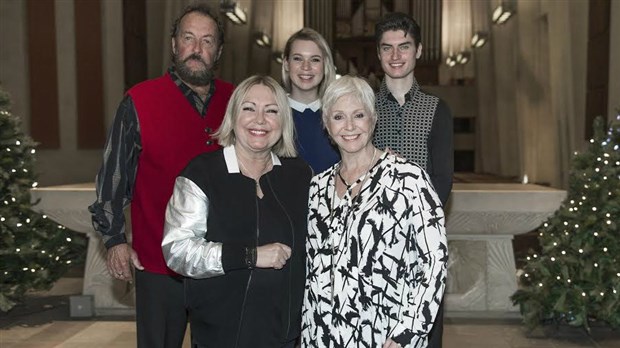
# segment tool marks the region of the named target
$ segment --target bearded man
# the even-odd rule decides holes
[[[142,82],[129,89],[119,106],[104,149],[103,164],[96,178],[97,201],[89,207],[94,227],[101,235],[107,251],[107,267],[110,275],[122,281],[133,281],[135,275],[137,337],[138,347],[181,347],[187,324],[187,313],[184,301],[184,279],[166,266],[161,247],[166,205],[172,193],[175,178],[192,158],[201,153],[214,151],[221,147],[211,135],[218,129],[225,113],[226,106],[233,90],[232,84],[213,78],[213,71],[221,55],[224,39],[223,24],[208,8],[201,4],[188,6],[173,23],[171,37],[173,66],[162,77]],[[124,209],[131,203],[132,240],[130,244],[125,233]]]

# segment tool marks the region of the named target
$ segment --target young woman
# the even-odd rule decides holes
[[[326,88],[335,78],[335,69],[331,52],[324,38],[315,30],[308,28],[303,28],[291,36],[285,45],[282,69],[282,81],[289,95],[289,103],[291,107],[297,135],[296,144],[300,156],[309,163],[315,173],[320,173],[339,161],[339,154],[328,138],[321,121],[321,104],[320,100]]]

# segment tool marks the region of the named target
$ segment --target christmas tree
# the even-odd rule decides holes
[[[594,121],[594,134],[586,151],[574,154],[569,179],[568,196],[557,212],[540,227],[538,239],[542,248],[540,254],[532,253],[526,258],[526,264],[520,277],[522,287],[512,297],[513,302],[520,305],[526,326],[530,329],[549,323],[584,327],[588,332],[593,321],[616,328],[620,327],[620,224],[620,114],[606,130],[604,119],[600,117]]]
[[[21,132],[19,119],[10,112],[9,95],[0,88],[0,310],[7,311],[14,307],[23,297],[27,291],[49,289],[71,265],[82,261],[86,247],[85,238],[33,211],[29,189],[37,186],[34,168],[36,142]]]

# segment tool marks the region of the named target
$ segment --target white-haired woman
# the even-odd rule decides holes
[[[223,149],[213,153],[201,155],[192,160],[176,180],[174,191],[167,208],[164,236],[162,247],[168,267],[186,277],[186,300],[189,311],[193,347],[292,347],[300,332],[300,316],[305,274],[304,264],[308,187],[312,171],[303,160],[295,158],[294,126],[284,90],[271,77],[253,76],[242,82],[232,94],[222,125],[215,135]]]
[[[427,174],[415,163],[375,148],[371,142],[376,121],[374,94],[370,86],[360,78],[345,76],[329,85],[323,98],[323,120],[328,133],[339,149],[342,160],[328,170],[314,177],[310,186],[307,250],[307,278],[302,321],[302,347],[427,347],[427,338],[443,295],[446,273],[447,247],[442,206]]]

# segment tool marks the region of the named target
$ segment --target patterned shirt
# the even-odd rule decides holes
[[[130,204],[133,194],[133,189],[137,171],[138,159],[142,147],[138,117],[131,97],[126,95],[119,105],[105,145],[103,163],[96,179],[96,189],[100,195],[95,203],[88,207],[93,217],[93,224],[96,230],[102,234],[104,244],[108,248],[126,242],[124,209]],[[210,83],[210,89],[205,101],[179,78],[174,68],[170,67],[168,71],[172,80],[179,88],[192,106],[204,119],[209,102],[215,91],[215,83]]]
[[[307,278],[302,315],[302,347],[381,347],[389,337],[404,347],[426,347],[428,333],[432,328],[444,291],[448,253],[446,240],[444,212],[426,173],[417,165],[403,158],[385,153],[370,171],[357,196],[351,196],[355,183],[339,199],[335,193],[335,177],[338,165],[312,179],[309,195],[309,215],[307,243]]]
[[[376,96],[376,110],[378,119],[373,142],[380,150],[388,147],[400,155],[417,163],[428,173],[443,205],[447,202],[451,190],[454,167],[453,152],[453,128],[451,112],[445,102],[437,97],[423,92],[415,79],[410,90],[405,96],[405,103],[401,106],[390,92],[384,79]]]
[[[204,101],[202,99],[199,95],[180,79],[175,70],[174,67],[170,67],[168,70],[173,81],[177,85],[189,102],[204,119],[205,114],[210,101],[215,91],[215,83],[210,83],[210,88],[208,93]]]

